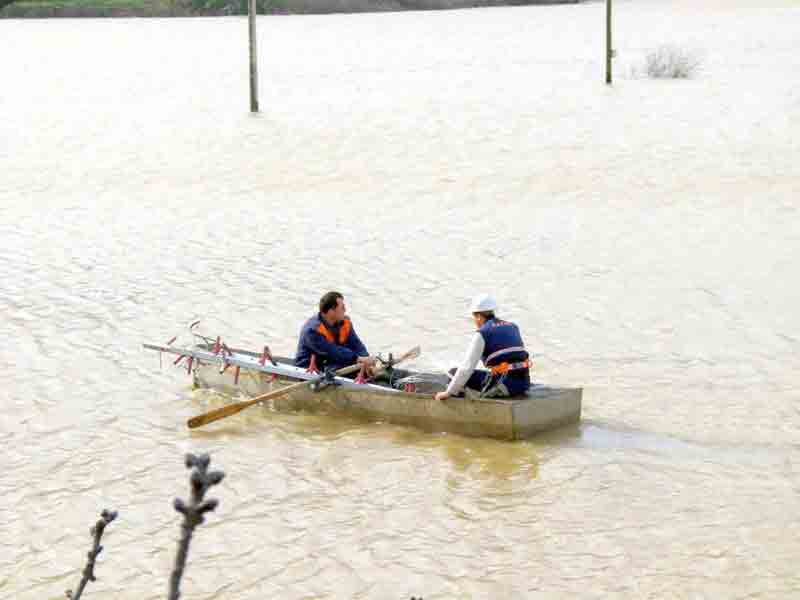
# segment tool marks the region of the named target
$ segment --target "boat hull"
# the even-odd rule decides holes
[[[539,385],[533,386],[526,396],[518,398],[451,398],[445,401],[434,400],[432,392],[410,393],[373,385],[357,386],[328,386],[317,393],[304,386],[269,403],[274,410],[347,415],[359,419],[411,426],[427,431],[443,431],[472,436],[512,440],[529,438],[539,432],[550,430],[580,420],[582,396],[582,388],[558,388]],[[297,379],[244,369],[237,376],[232,368],[221,373],[217,365],[204,363],[192,370],[195,387],[212,389],[230,395],[243,394],[252,397],[295,383]]]

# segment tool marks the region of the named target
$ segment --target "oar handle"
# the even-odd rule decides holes
[[[382,365],[373,371],[372,380],[380,373],[387,370],[389,366],[393,367],[403,361],[410,359],[416,358],[420,355],[421,351],[420,346],[416,346],[396,359],[391,362],[391,365]]]

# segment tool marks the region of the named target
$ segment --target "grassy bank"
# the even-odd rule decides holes
[[[19,2],[12,3],[0,12],[0,16],[8,18],[23,17],[45,18],[50,17],[102,17],[125,16],[177,16],[188,13],[186,9],[177,5],[173,0],[27,0]]]
[[[226,5],[221,3],[216,6],[210,3],[204,6],[193,3],[187,0],[21,0],[10,4],[0,11],[0,17],[13,18],[85,17],[154,17],[220,15],[237,14],[238,10],[235,2]],[[262,12],[271,12],[269,9]]]
[[[0,0],[0,18],[97,17],[133,17],[210,16],[247,14],[247,0],[20,0],[16,1]],[[427,10],[490,6],[576,3],[582,0],[257,0],[259,14],[297,14],[413,10]]]

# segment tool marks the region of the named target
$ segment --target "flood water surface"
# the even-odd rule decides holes
[[[603,3],[445,12],[262,18],[258,21],[261,113],[248,114],[246,19],[237,18],[0,21],[0,368],[0,437],[5,461],[0,476],[0,598],[55,599],[77,584],[91,541],[87,531],[104,507],[119,510],[85,597],[164,598],[180,527],[171,500],[189,495],[184,452],[208,452],[227,478],[211,493],[221,504],[194,536],[183,590],[185,599],[336,598],[794,598],[800,594],[800,408],[800,287],[797,282],[800,109],[800,6],[796,3],[645,1],[615,3],[615,84],[603,85]],[[192,389],[187,375],[141,347],[144,342],[164,343],[194,320],[232,345],[293,354],[299,329],[328,288],[343,291],[357,331],[372,353],[423,347],[413,366],[436,371],[458,363],[471,334],[467,303],[476,292],[493,291],[503,317],[518,323],[535,360],[536,381],[584,388],[583,422],[524,442],[508,443],[321,416],[273,413],[257,407],[202,430],[188,431],[185,420],[224,400]],[[641,75],[646,53],[668,42],[699,56],[702,68],[689,80],[652,80]]]

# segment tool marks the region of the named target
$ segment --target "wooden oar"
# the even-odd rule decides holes
[[[248,407],[261,402],[279,397],[299,388],[315,383],[317,379],[307,381],[302,381],[271,392],[266,393],[249,400],[237,402],[191,418],[187,422],[188,428],[196,428],[238,413]],[[416,358],[420,353],[420,347],[417,346],[395,360],[393,364],[412,358]],[[357,371],[361,368],[361,364],[357,363],[334,372],[336,376],[346,375]],[[382,367],[375,371],[380,373]]]

